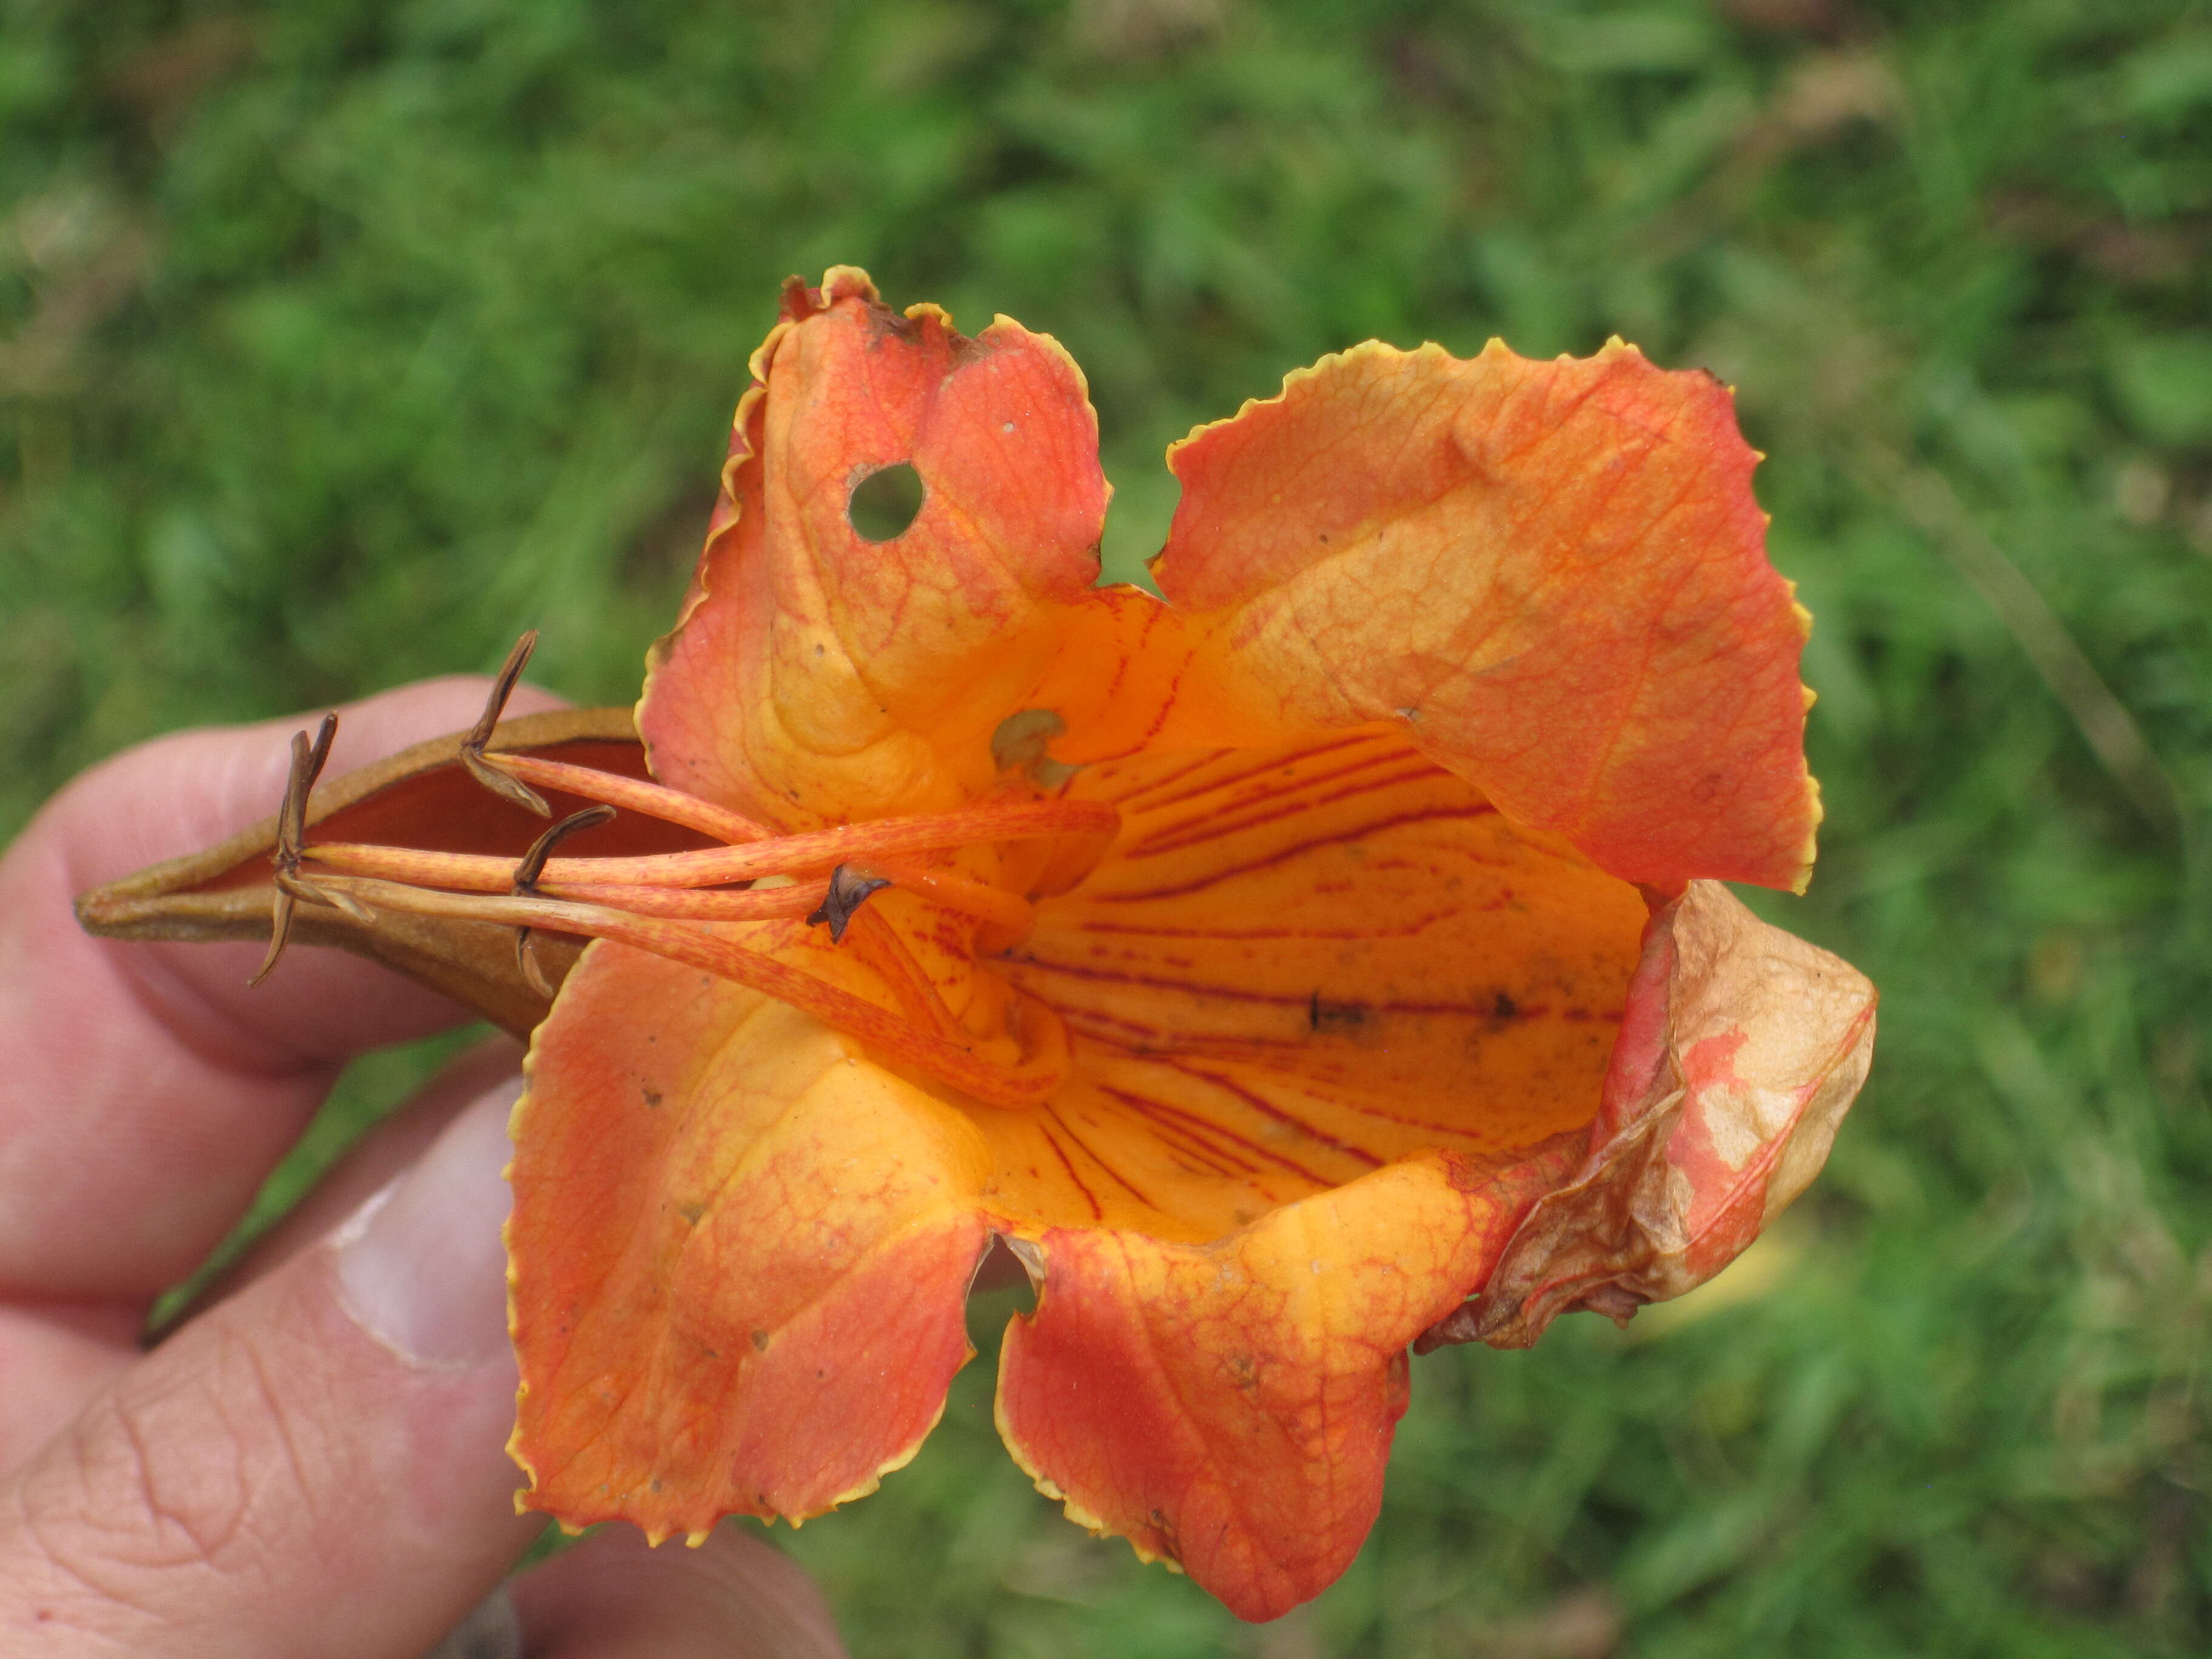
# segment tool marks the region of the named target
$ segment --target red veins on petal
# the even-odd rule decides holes
[[[1044,1274],[1036,1313],[1010,1323],[1002,1355],[997,1417],[1008,1446],[1047,1494],[1064,1498],[1071,1520],[1129,1539],[1142,1556],[1174,1561],[1243,1619],[1271,1620],[1328,1587],[1354,1556],[1377,1514],[1392,1431],[1407,1403],[1407,1344],[1486,1277],[1500,1246],[1534,1200],[1571,1165],[1581,1137],[1563,1134],[1509,1165],[1425,1152],[1271,1214],[1212,1245],[1173,1244],[1127,1231],[1053,1229],[1033,1245]]]
[[[1328,726],[1402,719],[1426,754],[1470,780],[1519,820],[1565,835],[1601,866],[1626,879],[1670,887],[1694,876],[1802,887],[1819,808],[1801,753],[1806,696],[1796,672],[1807,621],[1764,555],[1764,520],[1748,484],[1756,458],[1737,432],[1729,392],[1705,374],[1662,371],[1616,342],[1589,360],[1523,361],[1498,343],[1464,362],[1431,345],[1407,353],[1371,342],[1287,377],[1282,394],[1195,434],[1170,453],[1184,493],[1155,575],[1175,606],[1222,621],[1224,676],[1279,716]]]

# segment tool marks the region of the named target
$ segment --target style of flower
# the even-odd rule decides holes
[[[967,1358],[966,1291],[996,1239],[1027,1267],[1037,1301],[1005,1334],[996,1418],[1013,1456],[1073,1519],[1177,1565],[1246,1619],[1273,1618],[1334,1582],[1372,1525],[1413,1347],[1469,1339],[1523,1346],[1570,1308],[1626,1316],[1718,1272],[1811,1180],[1868,1066],[1875,998],[1847,965],[1754,919],[1719,883],[1802,888],[1820,811],[1802,755],[1803,614],[1771,568],[1728,391],[1615,343],[1581,362],[1359,346],[1170,451],[1183,493],[1150,592],[1094,585],[1107,490],[1081,374],[1054,343],[1002,318],[970,341],[931,306],[894,313],[860,270],[836,268],[817,289],[793,282],[738,406],[720,501],[677,629],[654,649],[635,721],[652,778],[483,730],[417,772],[593,802],[683,831],[673,848],[578,857],[374,845],[295,806],[278,901],[336,935],[366,918],[593,938],[536,1030],[514,1132],[512,1301],[527,1507],[697,1538],[730,1513],[801,1520],[865,1493],[915,1453]],[[871,542],[851,522],[854,489],[897,465],[920,475],[922,505],[902,534]]]

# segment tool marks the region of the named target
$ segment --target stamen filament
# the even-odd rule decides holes
[[[487,752],[481,757],[483,764],[526,783],[561,791],[689,828],[729,844],[750,843],[774,838],[775,830],[709,802],[652,781],[529,755]]]
[[[950,849],[981,842],[1072,834],[1111,836],[1119,828],[1119,812],[1105,802],[1042,800],[1006,803],[920,816],[876,820],[740,846],[643,856],[550,860],[543,875],[547,882],[671,887],[717,886],[771,874],[803,874],[879,855]],[[345,873],[473,892],[503,893],[510,884],[515,864],[498,856],[429,852],[357,843],[320,843],[302,848],[304,858]]]
[[[380,880],[339,876],[323,878],[325,884],[374,908],[554,930],[620,942],[695,967],[784,1002],[987,1103],[1011,1108],[1033,1107],[1049,1097],[1060,1080],[1059,1066],[1004,1068],[876,1005],[777,959],[711,933],[677,922],[561,900],[441,892]]]

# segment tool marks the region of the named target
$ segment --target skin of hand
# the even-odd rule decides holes
[[[36,1659],[102,1656],[420,1659],[496,1587],[541,1523],[513,1512],[519,1474],[504,1455],[516,1379],[505,1335],[502,1170],[520,1050],[504,1038],[467,1054],[370,1135],[157,1347],[140,1340],[149,1305],[222,1239],[354,1054],[456,1024],[453,1006],[344,952],[295,947],[263,987],[246,988],[262,946],[121,944],[82,934],[70,908],[75,894],[159,860],[195,850],[270,814],[282,793],[295,720],[178,734],[135,749],[81,775],[47,805],[0,859],[0,1652]],[[611,1526],[514,1581],[509,1593],[531,1659],[842,1655],[827,1611],[811,1582],[771,1546],[726,1527],[701,1548],[648,1551],[633,1528]],[[456,678],[408,686],[343,710],[332,774],[474,720],[487,682]],[[512,713],[554,705],[525,688]]]

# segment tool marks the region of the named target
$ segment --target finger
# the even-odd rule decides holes
[[[406,1104],[382,1121],[332,1165],[292,1209],[268,1228],[243,1255],[203,1290],[190,1309],[179,1312],[180,1322],[238,1292],[328,1234],[360,1205],[419,1158],[462,1109],[520,1073],[524,1045],[503,1034],[494,1034],[448,1061]]]
[[[518,1579],[509,1587],[529,1659],[843,1659],[845,1651],[818,1589],[797,1565],[767,1543],[730,1528],[719,1530],[696,1551],[672,1545],[650,1549],[634,1528],[610,1527]]]
[[[0,860],[0,1299],[145,1300],[189,1272],[234,1222],[349,1054],[449,1025],[462,1017],[453,1005],[363,960],[337,951],[303,951],[260,990],[246,989],[259,946],[125,944],[83,935],[70,908],[76,893],[141,866],[212,842],[269,814],[282,793],[295,720],[182,734],[131,750],[83,775],[47,806]],[[471,722],[485,692],[483,679],[451,678],[404,688],[349,708],[341,722],[337,759],[349,765]]]
[[[536,1529],[511,1506],[517,1474],[503,1454],[516,1380],[504,1330],[505,1120],[516,1091],[510,1085],[464,1110],[413,1169],[374,1198],[332,1237],[211,1310],[133,1367],[0,1492],[0,1652],[54,1659],[126,1652],[149,1659],[205,1655],[381,1659],[426,1651],[488,1591]]]
[[[501,1035],[488,1039],[447,1064],[410,1103],[380,1123],[332,1167],[310,1193],[179,1314],[177,1324],[235,1293],[323,1237],[374,1193],[416,1158],[462,1109],[519,1073],[522,1046]],[[137,1308],[109,1303],[92,1304],[33,1304],[0,1308],[0,1379],[5,1379],[5,1410],[0,1412],[0,1477],[17,1468],[67,1424],[98,1390],[112,1383],[141,1358],[143,1320]]]
[[[0,1309],[0,1468],[2,1476],[22,1465],[74,1416],[82,1404],[136,1361],[141,1320],[136,1310],[112,1304],[50,1304]]]

